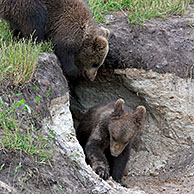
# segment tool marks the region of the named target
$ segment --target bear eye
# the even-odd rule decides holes
[[[128,144],[128,141],[126,141],[124,142],[122,143],[126,145]]]
[[[116,141],[116,139],[113,135],[112,137],[113,141]]]
[[[94,69],[95,68],[99,66],[98,64],[93,64]]]

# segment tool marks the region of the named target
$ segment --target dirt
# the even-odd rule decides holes
[[[174,155],[171,159],[166,166],[166,167],[156,174],[150,174],[149,176],[145,176],[133,177],[135,176],[127,177],[124,181],[124,182],[128,187],[132,187],[136,186],[150,194],[161,193],[181,194],[186,193],[190,193],[190,194],[194,193],[194,151],[191,147],[190,149],[180,150],[180,152],[175,154]]]
[[[139,69],[150,70],[160,73],[172,73],[183,78],[194,78],[194,59],[193,55],[194,51],[194,26],[188,24],[194,21],[194,6],[192,5],[184,16],[173,16],[169,17],[165,20],[159,19],[154,19],[141,26],[135,26],[127,24],[126,15],[121,13],[117,16],[107,17],[107,23],[112,20],[112,24],[106,26],[111,30],[110,45],[110,50],[107,59],[106,58],[104,69],[111,69],[131,67]],[[151,174],[147,176],[129,176],[124,178],[124,183],[130,188],[137,187],[150,194],[163,193],[179,194],[188,193],[194,193],[194,149],[186,149],[174,154],[164,169],[156,173]]]
[[[191,6],[188,12],[183,16],[173,16],[169,17],[165,20],[159,18],[148,21],[143,25],[138,26],[128,24],[126,14],[121,13],[116,15],[108,16],[106,22],[108,23],[106,27],[110,29],[111,33],[110,40],[110,49],[108,55],[106,59],[104,69],[110,69],[131,67],[135,68],[148,70],[152,70],[159,73],[174,73],[181,77],[187,77],[194,78],[194,59],[193,55],[194,51],[194,26],[189,23],[194,21],[194,6]]]
[[[106,17],[107,27],[111,30],[110,43],[110,49],[104,65],[101,69],[107,77],[108,76],[115,71],[113,70],[119,68],[134,68],[154,71],[161,74],[170,73],[174,74],[181,78],[192,79],[194,78],[194,59],[193,55],[194,51],[194,26],[189,24],[194,21],[194,6],[191,6],[188,12],[183,16],[174,16],[168,17],[165,21],[159,18],[146,22],[144,25],[140,26],[129,25],[126,18],[126,14],[118,13]],[[167,164],[165,168],[160,171],[146,175],[134,176],[126,176],[123,180],[124,184],[131,188],[138,188],[150,194],[163,193],[194,193],[194,149],[186,149],[174,154]],[[99,86],[97,90],[101,96],[97,98],[89,94],[93,92],[91,85],[83,82],[78,87],[78,91],[85,84],[86,90],[82,96],[93,97],[93,101],[99,101],[103,102],[108,99],[106,95],[113,95],[108,93],[104,94],[104,90],[100,91],[99,87],[110,87],[111,89],[116,88],[118,89],[115,93],[121,92],[117,87],[112,87],[100,77]],[[76,123],[83,113],[74,107],[81,105],[82,112],[83,110],[82,103],[87,107],[87,103],[92,105],[92,102],[85,102],[84,100],[79,103],[80,97],[76,104],[76,100],[73,100],[72,109]],[[97,83],[93,83],[93,89],[95,88]],[[106,79],[111,82],[111,77]]]
[[[88,180],[82,178],[79,172],[79,166],[71,160],[66,156],[59,153],[56,153],[51,162],[50,165],[43,164],[39,164],[35,161],[30,156],[25,153],[21,152],[15,152],[7,150],[0,150],[0,166],[4,165],[0,174],[0,180],[6,184],[13,189],[17,190],[17,192],[25,194],[30,193],[34,194],[37,193],[42,193],[46,194],[59,193],[90,193],[90,187],[92,187],[92,183]],[[10,191],[4,187],[4,189],[0,183],[0,194],[6,194]]]
[[[107,16],[107,23],[111,22],[110,26],[108,23],[107,28],[111,29],[110,46],[110,50],[105,63],[104,70],[108,69],[125,68],[127,67],[154,71],[160,73],[172,73],[184,78],[194,78],[194,59],[193,55],[194,51],[194,26],[188,24],[194,21],[194,5],[192,5],[184,16],[173,16],[169,17],[165,20],[159,19],[161,18],[154,19],[141,26],[137,26],[129,25],[126,19],[126,14],[121,13],[116,16]],[[186,149],[174,154],[164,169],[156,173],[145,176],[126,176],[123,181],[129,188],[137,187],[150,194],[162,193],[163,194],[168,193],[173,194],[194,193],[194,149]]]
[[[173,73],[181,77],[187,77],[194,78],[194,59],[193,55],[194,51],[194,26],[188,24],[190,21],[194,21],[194,17],[191,11],[189,15],[169,17],[165,20],[159,19],[154,19],[141,26],[132,26],[128,24],[126,17],[121,14],[118,18],[112,17],[111,22],[106,26],[112,31],[110,39],[110,51],[105,62],[103,69],[110,69],[131,67],[148,70],[150,69],[159,73],[164,73],[168,72]],[[83,180],[79,173],[79,167],[66,156],[57,152],[50,164],[40,164],[35,161],[28,155],[22,152],[15,152],[8,150],[0,150],[0,193],[42,193],[46,194],[55,193],[88,193],[92,193],[92,183],[88,180]],[[194,193],[194,150],[182,150],[174,155],[165,168],[156,174],[151,174],[148,176],[138,176],[125,177],[124,182],[129,188],[137,187],[143,190],[147,193]],[[43,65],[30,83],[22,89],[9,88],[10,93],[5,92],[5,87],[0,87],[0,94],[8,104],[14,101],[24,98],[26,103],[41,116],[41,120],[36,120],[37,126],[41,127],[42,118],[48,116],[47,105],[51,99],[62,95],[68,91],[67,82],[63,77],[61,69],[53,64],[45,64],[43,59]],[[21,93],[21,96],[13,98],[13,93]],[[41,96],[41,102],[37,104],[36,97]],[[47,96],[49,87],[52,92]],[[51,65],[53,70],[49,71]],[[38,86],[38,90],[33,89]],[[23,117],[27,116],[24,113]]]

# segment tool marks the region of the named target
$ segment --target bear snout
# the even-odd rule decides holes
[[[84,71],[83,75],[85,78],[91,80],[89,81],[94,81],[96,77],[97,73],[98,68],[97,70],[97,68],[92,68],[88,71]]]
[[[113,142],[111,143],[110,144],[110,152],[112,156],[117,157],[120,155],[126,146],[127,145],[117,142]]]

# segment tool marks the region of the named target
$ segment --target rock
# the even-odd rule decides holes
[[[127,189],[121,186],[117,183],[112,180],[110,180],[107,182],[103,180],[96,174],[94,172],[91,167],[86,164],[85,160],[85,156],[83,150],[79,144],[78,140],[76,138],[75,134],[75,130],[73,126],[73,122],[70,110],[69,109],[69,96],[67,92],[67,95],[62,97],[57,98],[52,100],[50,106],[49,110],[50,110],[51,119],[45,121],[45,127],[48,133],[51,128],[56,134],[56,140],[57,150],[58,150],[69,157],[77,163],[80,167],[79,173],[81,174],[82,178],[86,182],[90,181],[92,185],[90,188],[87,188],[88,192],[99,194],[99,193],[116,194],[114,193],[127,194],[142,194],[146,193],[136,188]]]
[[[58,62],[56,58],[53,54],[48,54],[44,53],[39,59],[39,68],[34,77],[39,88],[39,89],[44,92],[40,95],[44,96],[49,86],[50,89],[50,94],[45,102],[40,101],[45,107],[48,112],[48,116],[43,123],[44,123],[44,128],[48,134],[51,129],[56,135],[56,145],[55,149],[65,155],[72,160],[76,161],[79,167],[79,173],[82,178],[83,184],[87,193],[106,193],[113,194],[117,193],[128,194],[133,193],[137,194],[141,194],[145,193],[137,188],[133,189],[128,189],[121,186],[117,183],[112,180],[106,182],[100,178],[93,171],[90,166],[87,165],[85,161],[85,156],[82,149],[77,140],[75,134],[75,130],[73,125],[73,121],[71,113],[69,109],[69,94],[66,80],[62,74]],[[66,190],[72,190],[72,188],[77,194],[83,190],[78,183],[71,182],[71,187],[66,186]],[[24,91],[25,100],[33,107],[34,100],[33,96],[26,97],[27,94]],[[24,89],[28,91],[28,90],[30,85]],[[76,176],[72,174],[72,177]],[[52,87],[55,85],[57,87]],[[58,157],[60,156],[58,153]],[[56,171],[59,169],[55,169]],[[69,193],[68,191],[65,193]],[[79,179],[79,177],[76,178]]]
[[[15,88],[14,91],[9,91],[12,95],[7,94],[2,90],[0,91],[2,95],[2,99],[8,103],[13,101],[18,103],[22,98],[32,111],[30,112],[24,111],[22,106],[17,112],[17,117],[23,118],[21,126],[24,126],[23,130],[26,130],[30,121],[32,121],[41,132],[44,128],[46,133],[45,138],[47,138],[51,133],[56,135],[55,140],[55,148],[56,152],[50,162],[50,165],[41,165],[37,163],[27,154],[22,152],[18,153],[13,151],[2,151],[0,155],[3,163],[0,178],[7,176],[3,182],[2,181],[0,190],[12,193],[25,193],[33,192],[46,193],[57,193],[61,192],[69,194],[70,193],[90,193],[125,194],[143,194],[144,192],[137,188],[127,189],[110,179],[108,182],[103,181],[99,176],[94,173],[90,166],[86,165],[84,153],[75,136],[75,130],[73,126],[73,121],[71,113],[69,109],[69,92],[67,82],[63,74],[57,59],[55,55],[46,53],[44,53],[39,57],[37,70],[35,73],[31,82],[22,88]],[[17,172],[18,177],[14,172],[20,162],[22,167]],[[25,188],[24,182],[20,181],[25,174],[25,184],[29,186]],[[15,91],[21,95],[13,95]],[[37,100],[37,96],[40,96],[38,103]]]
[[[80,83],[75,89],[79,104],[79,106],[73,107],[74,101],[72,101],[72,113],[75,108],[75,112],[80,114],[74,114],[78,121],[81,117],[82,113],[90,107],[98,103],[106,103],[115,100],[122,97],[131,111],[135,111],[135,108],[140,105],[144,105],[147,110],[146,122],[142,130],[140,141],[135,146],[128,165],[128,175],[148,175],[161,169],[166,165],[169,158],[175,153],[182,149],[194,146],[194,96],[194,84],[191,80],[183,79],[171,74],[159,74],[155,72],[135,69],[126,69],[124,70],[115,70],[114,74],[103,73],[99,73],[97,79],[91,83],[84,80],[80,81]]]

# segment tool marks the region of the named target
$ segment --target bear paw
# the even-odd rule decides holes
[[[102,179],[107,180],[109,177],[109,170],[105,168],[101,167],[97,167],[95,170],[96,174],[98,174]]]

